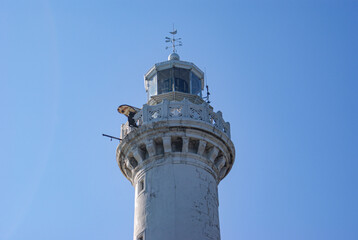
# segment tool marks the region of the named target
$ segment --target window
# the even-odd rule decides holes
[[[180,137],[172,137],[171,142],[172,151],[175,152],[180,152],[182,151],[183,143],[183,139]]]
[[[172,90],[172,84],[173,86],[172,79],[172,69],[165,69],[167,70],[159,71],[157,74],[158,92],[158,94],[166,93],[167,92],[171,92]]]
[[[174,68],[174,75],[175,83],[174,81],[175,91],[177,91],[187,93],[189,93],[189,80],[190,82],[189,75],[190,71],[186,69],[176,68]]]
[[[191,94],[197,95],[201,97],[201,80],[193,73],[191,73]]]
[[[139,188],[140,191],[144,190],[144,180],[141,180],[140,183],[140,190]]]
[[[189,93],[189,90],[187,82],[184,80],[179,78],[175,78],[175,91],[183,92],[185,93]]]
[[[143,231],[139,234],[137,236],[136,240],[145,240],[145,230]]]
[[[163,70],[157,73],[157,94],[167,93],[168,92],[175,91],[187,93],[190,93],[190,70],[186,69],[178,68],[173,68],[169,69]],[[152,82],[153,86],[155,85],[154,81]],[[148,96],[152,96],[151,92]]]
[[[137,186],[137,194],[140,195],[143,191],[144,193],[145,188],[145,184],[144,177],[142,179],[138,181]]]
[[[157,75],[153,76],[148,82],[148,93],[149,97],[148,95],[149,98],[154,95],[157,95]]]

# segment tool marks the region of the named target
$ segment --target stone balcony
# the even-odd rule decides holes
[[[135,121],[139,128],[143,125],[154,122],[162,121],[175,120],[192,120],[206,123],[211,125],[215,128],[220,131],[224,134],[230,139],[230,126],[229,122],[225,122],[222,117],[222,114],[219,110],[216,114],[209,105],[208,103],[204,102],[201,104],[197,104],[193,103],[186,99],[184,99],[181,101],[171,101],[164,99],[161,103],[153,106],[145,104],[141,110],[134,116]],[[121,131],[121,139],[123,139],[132,131],[137,128],[129,126],[128,122],[124,123],[126,124],[122,124]]]

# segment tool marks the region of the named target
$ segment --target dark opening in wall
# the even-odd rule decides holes
[[[134,157],[129,157],[129,161],[132,167],[135,168],[138,166],[138,163]]]
[[[172,137],[171,142],[172,152],[181,152],[182,150],[183,145],[183,141],[181,137]]]
[[[132,173],[130,169],[129,169],[125,166],[124,165],[124,170],[129,178],[133,177],[132,176]]]
[[[145,186],[144,176],[142,179],[138,181],[137,186],[137,190],[138,196],[143,190],[144,192]]]
[[[159,155],[164,153],[164,150],[162,138],[159,138],[154,140],[156,155]]]
[[[141,180],[140,183],[140,190],[143,190],[144,188],[144,180]]]
[[[207,158],[210,154],[211,150],[212,152],[213,146],[213,145],[207,142],[203,155],[203,156]]]
[[[230,155],[229,164],[233,164],[233,158],[231,153]]]
[[[224,177],[225,176],[228,169],[227,168],[226,163],[223,168],[222,166],[222,170],[221,168],[219,175],[220,177]]]
[[[136,240],[145,240],[146,239],[145,236],[145,231],[141,232],[141,233],[137,235]]]
[[[145,144],[141,144],[139,147],[139,153],[141,156],[143,160],[147,159],[149,156],[148,152],[146,148],[146,145]]]
[[[222,151],[219,151],[218,155],[217,156],[214,161],[214,164],[217,166],[223,157],[223,155]]]
[[[195,153],[197,153],[199,144],[199,140],[191,138],[190,137],[188,148],[188,152]]]

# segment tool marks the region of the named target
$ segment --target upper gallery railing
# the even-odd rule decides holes
[[[197,104],[192,103],[186,99],[179,102],[177,101],[169,101],[165,99],[159,104],[152,106],[145,104],[141,110],[135,114],[134,119],[138,127],[145,124],[158,121],[173,120],[182,120],[193,120],[205,122],[210,124],[225,134],[230,138],[230,126],[229,122],[225,122],[222,117],[222,113],[219,111],[216,113],[211,109],[207,103]],[[128,122],[124,123],[126,124],[122,124],[121,133],[121,137],[122,139],[130,132],[136,128],[129,126]]]

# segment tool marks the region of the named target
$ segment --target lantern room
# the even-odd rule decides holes
[[[204,88],[204,74],[197,66],[190,62],[180,61],[179,55],[176,53],[169,54],[168,61],[167,61],[156,64],[144,75],[145,84],[145,88],[148,95],[148,102],[159,103],[163,99],[181,100],[185,98],[192,100],[198,99],[202,100],[202,91]]]

